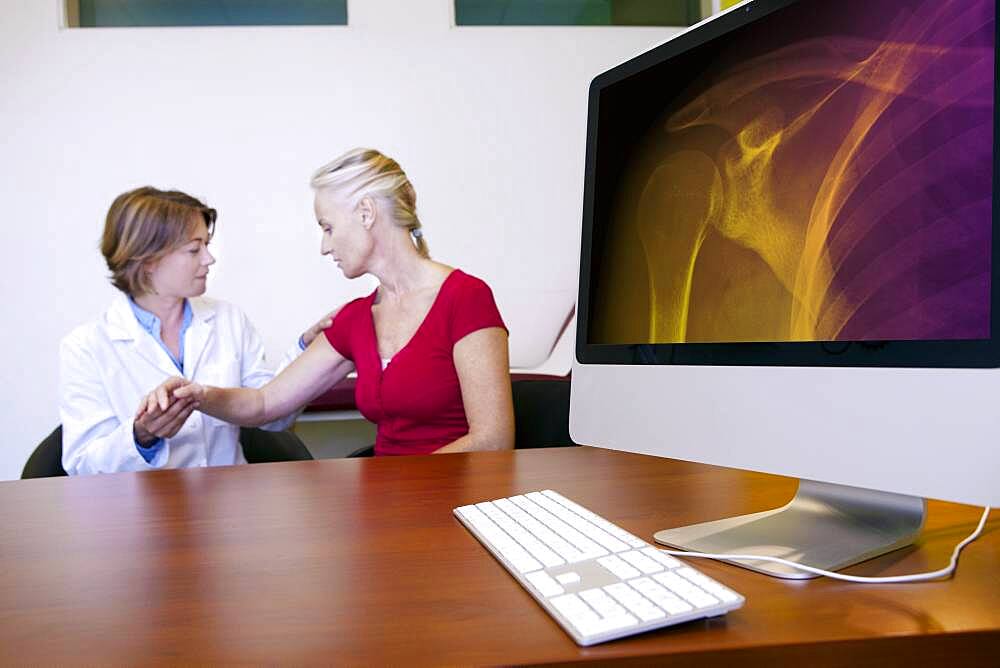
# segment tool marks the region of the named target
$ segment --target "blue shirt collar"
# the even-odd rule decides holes
[[[140,307],[130,296],[128,300],[137,321],[141,327],[154,338],[177,368],[183,374],[184,347],[185,334],[193,319],[193,311],[189,300],[184,300],[184,308],[179,337],[179,357],[175,358],[162,339],[161,322],[158,316]]]
[[[144,330],[153,335],[159,340],[161,337],[161,321],[155,314],[142,308],[130,296],[128,300],[137,320]],[[192,321],[193,315],[192,308],[189,300],[185,299],[182,319],[181,332],[185,331]]]

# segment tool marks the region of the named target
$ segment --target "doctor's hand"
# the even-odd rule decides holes
[[[334,318],[342,307],[337,307],[309,328],[300,336],[304,347],[308,347],[315,338],[325,329],[331,326]]]
[[[148,394],[141,400],[135,417],[133,429],[135,439],[145,446],[160,438],[171,438],[178,432],[191,414],[198,406],[198,400],[189,397],[185,398],[174,396],[174,391],[190,384],[185,378],[174,377],[167,380]]]

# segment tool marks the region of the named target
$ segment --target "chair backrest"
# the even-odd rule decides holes
[[[242,427],[240,431],[239,440],[248,463],[259,463],[308,460],[314,459],[310,452],[300,439],[293,432],[287,431],[274,432],[254,428]]]
[[[525,379],[511,381],[515,423],[515,449],[570,446],[576,446],[569,434],[570,379]],[[374,446],[366,446],[350,453],[346,457],[369,457],[374,455]]]
[[[22,471],[21,479],[67,476],[61,462],[62,452],[62,428],[60,424],[38,445],[28,459]]]
[[[512,381],[512,392],[515,422],[515,449],[547,447],[572,446],[577,444],[572,441],[569,433],[570,379],[557,379],[547,380],[526,379]]]

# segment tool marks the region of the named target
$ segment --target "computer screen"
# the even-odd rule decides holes
[[[590,89],[576,358],[573,371],[571,435],[581,443],[767,472],[885,492],[994,505],[1000,501],[1000,340],[996,248],[996,0],[754,0],[708,20],[594,79]]]
[[[679,38],[595,82],[588,240],[585,354],[621,362],[642,353],[663,361],[757,363],[762,350],[772,362],[788,364],[861,364],[919,366],[998,366],[1000,349],[993,340],[992,244],[995,2],[919,0],[884,2],[803,0],[795,3],[753,3]]]

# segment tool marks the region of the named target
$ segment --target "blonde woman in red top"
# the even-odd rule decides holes
[[[430,258],[416,210],[415,191],[397,162],[371,149],[354,149],[319,169],[313,177],[316,219],[322,231],[321,252],[334,260],[348,279],[372,273],[380,282],[374,293],[348,303],[337,313],[331,326],[294,362],[263,388],[219,388],[190,383],[180,378],[151,395],[147,411],[165,411],[175,399],[195,399],[201,412],[235,424],[261,425],[303,406],[356,369],[356,400],[360,412],[377,425],[376,455],[425,454],[513,448],[514,433],[509,371],[507,332],[489,287],[481,280]]]

